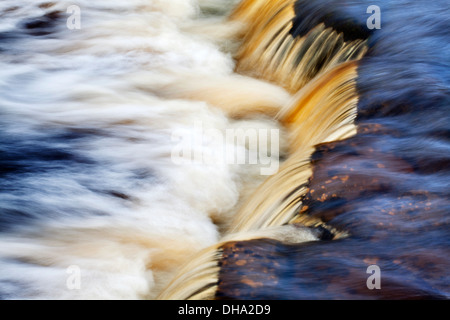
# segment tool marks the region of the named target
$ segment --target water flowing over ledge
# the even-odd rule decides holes
[[[24,1],[20,7],[12,0],[0,3],[0,284],[1,299],[235,299],[448,298],[448,252],[449,173],[448,114],[450,82],[447,52],[450,48],[444,0],[431,3],[423,1],[398,2],[327,0],[285,0],[263,1],[181,0],[77,1],[81,16],[81,28],[71,30],[66,23],[72,3],[64,1]],[[279,153],[260,154],[245,137],[232,142],[220,138],[229,130],[242,133],[246,130],[277,130],[281,141],[267,140],[272,146],[278,143]],[[173,162],[174,133],[192,137],[186,146],[210,158],[206,164],[192,161]],[[227,145],[233,156],[265,157],[280,170],[269,177],[260,174],[265,165],[234,164],[221,161],[219,155]],[[382,268],[382,291],[367,289],[367,266],[374,264]],[[367,6],[378,5],[382,8],[382,29],[367,30]],[[205,132],[195,130],[200,121]]]

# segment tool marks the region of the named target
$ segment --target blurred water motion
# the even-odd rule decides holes
[[[213,299],[449,299],[449,155],[450,53],[448,10],[446,1],[426,1],[263,0],[178,0],[80,1],[81,29],[67,29],[69,1],[24,0],[19,7],[14,0],[0,2],[0,291],[1,299]],[[268,178],[260,174],[261,165],[231,165],[220,161],[173,163],[174,131],[197,136],[190,147],[216,156],[224,144],[215,136],[206,137],[194,130],[197,123],[220,132],[249,128],[281,131],[281,157],[270,159],[280,163],[280,173]],[[382,290],[368,290],[366,269],[374,263],[382,269]],[[382,10],[382,28],[368,31],[366,8],[378,4]],[[80,288],[67,286],[72,265],[81,269]],[[228,150],[254,152],[244,139]]]

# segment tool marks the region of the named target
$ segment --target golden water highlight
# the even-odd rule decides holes
[[[322,227],[331,232],[335,239],[347,236],[344,232],[332,229],[319,220],[301,215],[302,201],[308,190],[308,184],[312,174],[311,157],[317,144],[349,138],[356,133],[356,127],[354,123],[357,113],[358,96],[356,86],[358,61],[366,52],[366,43],[362,39],[346,43],[342,35],[322,24],[315,26],[306,36],[293,38],[291,34],[292,22],[295,15],[293,0],[268,1],[248,0],[242,2],[231,16],[231,20],[238,20],[247,25],[246,34],[242,36],[242,44],[236,55],[236,72],[268,81],[285,89],[291,95],[289,101],[280,106],[273,107],[266,114],[272,116],[287,129],[289,136],[289,155],[277,174],[267,179],[240,207],[234,216],[219,243],[206,249],[191,259],[189,263],[179,270],[178,275],[158,298],[163,299],[214,299],[218,284],[222,248],[228,241],[241,241],[264,238],[268,238],[289,243],[299,243],[318,240],[313,231],[317,227]],[[278,109],[276,116],[272,113]]]
[[[163,97],[185,99],[205,102],[212,106],[221,110],[229,117],[235,119],[249,118],[263,115],[274,119],[284,106],[292,99],[292,95],[282,88],[266,81],[264,81],[241,75],[233,74],[231,75],[202,77],[190,76],[172,81],[169,85],[161,86],[158,90],[158,94]]]
[[[229,229],[229,233],[252,230],[285,224],[292,220],[301,207],[301,200],[307,190],[308,181],[312,173],[310,158],[314,150],[314,146],[321,143],[345,139],[356,133],[356,127],[354,123],[358,98],[355,86],[357,74],[355,62],[350,62],[341,65],[313,81],[299,92],[293,102],[280,112],[278,119],[286,125],[291,135],[290,139],[291,155],[282,167],[279,173],[271,177],[255,192],[253,197],[241,208],[235,217]]]
[[[244,232],[237,233],[224,237],[220,242],[201,251],[194,256],[179,270],[178,275],[158,296],[158,300],[211,300],[215,298],[219,279],[220,265],[223,252],[222,248],[229,242],[254,240],[257,239],[272,239],[291,244],[318,240],[316,232],[310,229],[293,225],[282,226]]]
[[[186,264],[179,270],[178,275],[160,294],[157,298],[160,300],[213,300],[217,289],[218,275],[220,270],[218,263],[223,255],[220,249],[222,244],[220,243],[203,250],[194,256],[195,257]]]
[[[367,44],[365,40],[344,41],[344,35],[326,26],[322,23],[314,27],[304,36],[294,38],[291,33],[295,16],[294,5],[296,1],[287,0],[265,2],[257,2],[257,9],[248,6],[255,1],[245,1],[241,6],[237,8],[232,17],[246,24],[246,34],[243,38],[243,43],[236,55],[237,64],[236,71],[240,73],[247,74],[273,82],[285,88],[291,93],[295,93],[316,76],[329,70],[341,63],[362,58],[367,50]]]
[[[357,62],[349,62],[338,66],[314,80],[297,93],[295,98],[276,117],[289,129],[291,136],[291,154],[278,173],[265,181],[238,211],[221,242],[206,249],[194,257],[179,271],[178,275],[158,298],[163,299],[213,299],[217,288],[219,273],[219,262],[222,257],[220,248],[229,241],[239,241],[263,238],[270,238],[286,242],[299,243],[318,239],[303,236],[287,237],[286,228],[294,228],[294,225],[313,228],[321,226],[331,231],[335,239],[345,237],[345,232],[328,228],[322,221],[301,215],[302,199],[308,190],[308,182],[312,174],[310,159],[316,144],[348,138],[357,132],[354,123],[358,98],[355,86],[357,74]],[[274,232],[274,230],[283,230],[283,232]]]

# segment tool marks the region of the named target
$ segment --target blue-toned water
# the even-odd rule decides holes
[[[239,25],[225,20],[237,1],[207,0],[50,1],[36,0],[2,0],[0,7],[0,298],[5,299],[153,299],[166,287],[180,266],[201,250],[219,242],[238,208],[267,177],[260,175],[262,165],[230,164],[215,158],[224,147],[219,135],[206,137],[196,130],[198,123],[223,133],[231,129],[260,129],[281,131],[280,156],[270,158],[277,165],[285,160],[287,135],[271,114],[291,101],[291,94],[277,85],[235,72],[236,62],[232,55],[238,46]],[[309,188],[320,192],[306,193],[304,213],[351,235],[343,240],[287,244],[273,240],[254,240],[226,247],[217,294],[219,298],[309,299],[362,298],[449,298],[449,194],[450,14],[447,1],[308,1],[297,1],[292,36],[301,36],[321,22],[349,36],[368,38],[369,50],[358,66],[358,133],[351,139],[319,146],[313,156],[313,173]],[[180,163],[173,160],[174,132],[194,136],[189,147],[214,156],[207,164],[188,161]],[[366,290],[366,267],[377,263],[383,271],[383,291]],[[367,6],[376,4],[382,8],[382,29],[366,31]],[[66,11],[73,4],[80,9],[80,28],[66,24],[74,11]],[[228,150],[254,152],[243,139]],[[250,286],[250,278],[263,286]],[[245,268],[237,261],[249,261]]]

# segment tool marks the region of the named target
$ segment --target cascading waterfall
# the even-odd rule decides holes
[[[179,276],[158,298],[163,299],[187,299],[214,298],[219,271],[218,263],[222,258],[221,247],[230,241],[264,238],[270,238],[289,243],[298,243],[317,240],[318,230],[312,231],[305,227],[326,227],[321,221],[296,216],[302,206],[302,197],[306,194],[308,182],[312,174],[310,161],[315,145],[347,138],[355,134],[356,130],[354,123],[358,98],[356,90],[357,64],[354,60],[361,58],[363,41],[342,45],[339,49],[331,50],[344,37],[330,29],[322,39],[323,27],[314,28],[305,39],[293,39],[290,33],[294,16],[293,1],[277,1],[267,2],[243,1],[232,15],[232,19],[240,19],[249,35],[245,37],[237,55],[237,71],[268,80],[286,88],[289,92],[297,92],[287,104],[280,109],[276,117],[279,123],[286,127],[289,133],[289,155],[277,174],[267,179],[240,208],[234,217],[226,232],[226,239],[202,252],[181,271]],[[329,55],[327,63],[311,50],[319,51],[319,46]],[[343,237],[345,233],[333,229],[335,239]],[[308,42],[309,36],[322,45],[312,46]],[[320,59],[324,65],[322,71],[317,65]],[[292,221],[296,222],[297,226],[286,226]],[[320,35],[316,34],[318,29],[322,30]]]
[[[366,27],[362,9],[367,3],[349,3],[345,1],[315,1],[291,0],[269,1],[248,0],[240,3],[230,17],[230,21],[243,23],[244,27],[235,35],[241,42],[236,51],[236,72],[280,85],[292,95],[292,99],[280,108],[275,118],[288,132],[288,149],[287,156],[278,173],[268,178],[239,207],[220,242],[194,256],[158,298],[165,299],[334,299],[350,298],[407,299],[448,299],[448,260],[445,253],[449,241],[442,240],[446,233],[444,220],[449,207],[448,192],[438,186],[441,177],[448,176],[448,158],[436,152],[450,149],[442,140],[447,127],[439,120],[448,110],[449,83],[445,79],[445,65],[431,67],[435,62],[442,63],[443,53],[435,44],[449,42],[439,31],[446,28],[440,14],[439,4],[430,8],[426,2],[410,7],[411,12],[406,15],[404,7],[396,3],[383,6],[390,10],[384,30],[371,31]],[[365,275],[372,264],[383,270],[383,290],[369,290]],[[418,35],[431,45],[430,50],[418,51],[412,47]],[[420,33],[408,26],[406,17],[411,17],[412,21],[424,21],[424,31]],[[428,15],[418,19],[413,10],[425,10]],[[400,64],[406,51],[410,59]],[[399,34],[411,41],[398,40]],[[432,272],[425,264],[436,266]],[[433,79],[432,83],[424,84],[425,79]],[[429,123],[418,120],[425,117]]]
[[[0,299],[161,299],[444,298],[448,298],[448,163],[448,65],[445,54],[449,49],[446,25],[441,12],[444,2],[409,1],[408,11],[402,1],[382,2],[383,22],[381,30],[369,30],[366,25],[368,1],[326,0],[186,0],[70,1],[23,0],[19,6],[14,0],[0,2],[0,276]],[[383,291],[377,292],[366,289],[367,265],[379,265],[383,271]],[[69,28],[69,6],[80,8],[81,27]],[[246,134],[246,130],[278,133],[273,136],[260,136],[253,146]],[[224,149],[229,159],[266,159],[255,164],[224,161]],[[263,175],[268,163],[277,170],[273,175]],[[414,28],[406,23],[418,22],[423,29]],[[225,136],[230,131],[236,134],[230,141]],[[267,144],[270,151],[253,148]]]
[[[245,128],[282,129],[272,118],[257,116],[240,120],[227,114],[233,112],[202,98],[223,91],[236,110],[266,107],[276,113],[291,97],[284,89],[266,82],[235,74],[232,56],[220,50],[225,46],[216,33],[227,35],[237,27],[223,23],[223,16],[233,4],[220,1],[150,0],[117,1],[78,1],[81,17],[81,29],[67,29],[68,9],[73,3],[62,1],[24,1],[20,8],[13,0],[0,3],[0,63],[2,70],[0,77],[0,171],[1,177],[0,212],[0,296],[6,299],[153,299],[167,285],[179,265],[197,252],[219,241],[221,227],[233,214],[242,193],[249,192],[263,180],[258,166],[232,165],[215,160],[204,166],[188,161],[176,164],[172,158],[173,149],[181,144],[214,157],[225,142],[208,136],[195,127],[199,121],[205,130],[213,129],[223,133],[227,130]],[[259,152],[247,149],[244,141],[230,144],[229,152]],[[80,280],[70,287],[71,270],[79,270]],[[175,139],[178,133],[192,136],[189,141]],[[270,99],[261,99],[261,92],[265,92]],[[219,31],[210,28],[222,24]]]

